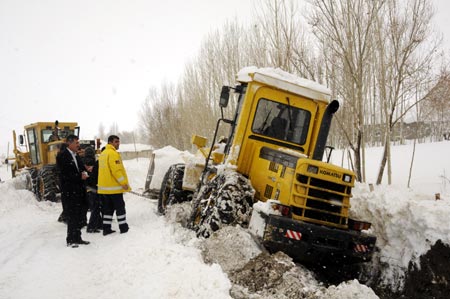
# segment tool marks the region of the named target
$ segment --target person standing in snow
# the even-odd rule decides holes
[[[89,221],[87,227],[87,233],[99,233],[102,228],[102,218],[101,195],[97,194],[98,174],[98,169],[99,161],[94,159],[94,160],[84,162],[87,165],[93,165],[92,171],[89,173],[89,177],[86,181],[87,190],[89,206],[90,212],[91,210]],[[105,150],[103,146],[102,151]]]
[[[120,145],[120,141],[119,137],[115,135],[108,136],[108,143],[99,158],[99,163],[98,186],[97,193],[103,195],[103,235],[108,235],[115,232],[111,228],[114,211],[116,212],[117,220],[119,225],[120,233],[126,233],[129,229],[126,219],[125,203],[123,199],[123,193],[132,190],[129,186],[127,175],[120,155],[117,151]]]
[[[68,209],[67,208],[67,202],[65,197],[63,193],[61,196],[62,211],[58,219],[58,222],[62,222],[66,224],[67,224],[68,217],[67,214]],[[67,148],[67,143],[62,143],[58,153],[56,157],[56,161],[58,168],[59,166],[61,157],[64,152]]]
[[[76,248],[80,245],[88,245],[90,242],[82,240],[81,235],[82,208],[86,200],[86,194],[85,181],[88,177],[84,164],[76,152],[80,149],[79,138],[75,135],[70,135],[66,137],[67,148],[60,153],[57,160],[57,166],[60,172],[60,176],[62,196],[65,200],[66,204],[66,209],[65,213],[67,218],[67,234],[66,241],[68,247]]]

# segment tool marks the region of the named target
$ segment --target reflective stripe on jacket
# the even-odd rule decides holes
[[[129,185],[127,175],[120,155],[114,147],[113,145],[107,144],[104,151],[101,154],[98,161],[99,161],[98,188],[97,192],[100,194],[112,194],[123,193],[132,189],[124,190],[121,185]]]

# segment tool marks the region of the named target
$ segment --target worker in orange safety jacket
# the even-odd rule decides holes
[[[119,137],[115,135],[108,136],[108,143],[99,157],[98,190],[98,194],[103,194],[103,236],[108,235],[115,232],[115,231],[111,229],[114,211],[116,212],[120,233],[126,233],[129,229],[126,219],[125,203],[123,197],[123,193],[131,190],[128,180],[127,174],[125,169],[119,151],[120,141]]]

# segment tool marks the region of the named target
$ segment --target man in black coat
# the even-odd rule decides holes
[[[86,166],[92,166],[93,167],[91,172],[89,172],[89,177],[86,181],[87,192],[87,196],[89,204],[89,208],[91,212],[89,220],[87,227],[87,233],[98,233],[103,229],[102,222],[102,208],[101,195],[97,194],[98,172],[99,162],[95,160],[95,151],[93,150],[93,154],[90,155],[85,152],[85,159],[83,159]],[[93,158],[89,159],[89,156],[93,156]],[[103,147],[102,151],[105,149]]]
[[[61,196],[62,210],[62,211],[58,219],[58,222],[62,222],[66,224],[67,224],[67,218],[68,220],[67,211],[67,205],[66,200],[64,196]],[[62,143],[60,147],[59,151],[56,157],[56,162],[59,168],[60,161],[58,160],[62,158],[61,157],[62,153],[67,150],[67,145],[66,143]]]
[[[59,167],[62,196],[66,202],[67,214],[68,220],[66,241],[68,247],[77,248],[79,244],[86,245],[90,243],[81,239],[81,226],[83,206],[86,200],[86,188],[84,182],[88,177],[85,167],[81,159],[77,154],[80,147],[78,137],[74,135],[70,135],[66,137],[67,148],[60,153],[57,160],[58,169]]]

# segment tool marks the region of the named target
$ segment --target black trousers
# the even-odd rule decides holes
[[[87,195],[86,196],[82,203],[82,212],[80,221],[81,227],[87,226],[88,223],[87,214],[89,210],[89,204],[88,200]]]
[[[90,211],[91,212],[87,229],[90,230],[102,229],[102,205],[101,201],[102,195],[97,194],[95,191],[89,191],[88,194],[88,199]]]
[[[116,212],[117,219],[119,226],[120,232],[124,232],[128,231],[128,225],[126,221],[126,216],[125,203],[123,199],[123,194],[122,193],[118,194],[103,194],[103,227],[104,233],[111,230],[112,221],[114,212]]]
[[[58,219],[59,222],[63,222],[67,223],[68,219],[68,209],[67,205],[68,200],[66,195],[63,192],[61,195],[62,211]]]
[[[81,226],[83,210],[83,206],[85,201],[85,194],[71,194],[66,196],[66,215],[68,219],[67,224],[67,235],[66,239],[67,243],[77,243],[81,241]]]

